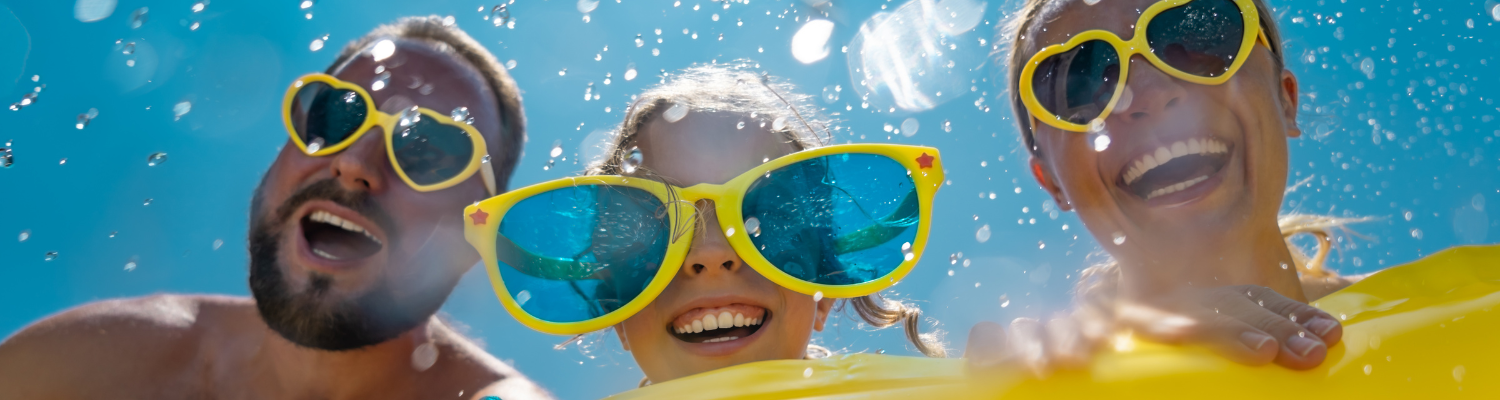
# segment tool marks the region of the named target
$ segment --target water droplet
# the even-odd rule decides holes
[[[0,168],[7,168],[11,167],[14,163],[13,156],[11,149],[7,148],[0,147]]]
[[[209,3],[207,0],[203,0],[193,4],[191,7],[192,12],[197,13],[203,11]]]
[[[190,112],[192,108],[191,102],[187,101],[181,101],[173,106],[174,121],[179,120]]]
[[[144,200],[143,205],[144,206],[148,206],[152,203],[153,199],[149,198],[148,198]]]
[[[1106,125],[1104,118],[1097,118],[1090,122],[1087,128],[1089,132],[1104,132]]]
[[[964,259],[962,263],[962,266],[966,268],[970,266],[972,262],[972,260],[970,259]],[[962,256],[960,253],[960,257],[962,257]]]
[[[1406,221],[1411,221],[1413,217],[1413,213],[1410,211],[1405,211],[1404,213],[1403,211],[1403,216]]]
[[[147,161],[149,166],[153,167],[159,165],[163,163],[167,160],[167,153],[163,152],[157,152],[149,155]]]
[[[398,115],[398,127],[409,127],[415,124],[421,120],[422,116],[417,106],[413,106],[402,111]]]
[[[810,366],[803,371],[803,377],[806,378],[810,378],[813,373],[813,370]]]
[[[623,76],[626,81],[630,81],[636,78],[638,74],[637,70],[632,66],[631,66],[624,72]]]
[[[127,55],[132,55],[135,51],[135,42],[130,42],[125,45],[121,51],[122,54]]]
[[[1486,201],[1485,197],[1481,194],[1475,194],[1471,199],[1471,207],[1478,211],[1484,211]]]
[[[950,265],[956,265],[959,258],[960,257],[956,254],[950,254]]]
[[[135,270],[138,264],[134,261],[128,261],[124,266],[124,271],[130,272]]]
[[[901,134],[907,137],[910,137],[916,134],[919,128],[919,123],[917,119],[909,117],[904,120],[903,121],[900,126]]]
[[[640,166],[643,162],[643,156],[640,150],[636,147],[632,147],[628,152],[626,157],[621,164],[622,164],[622,169],[625,174],[633,174]]]
[[[1115,232],[1112,236],[1112,240],[1115,245],[1121,245],[1125,242],[1127,238],[1123,233],[1119,232]]]
[[[760,225],[760,221],[755,217],[750,217],[745,220],[744,225],[746,231],[753,237],[757,237],[761,234]]]
[[[1111,139],[1107,132],[1092,132],[1088,134],[1093,148],[1096,152],[1101,152],[1107,149],[1111,143]]]
[[[507,4],[500,4],[493,7],[489,16],[488,16],[492,21],[494,26],[498,27],[510,22],[510,15]]]
[[[1002,294],[999,298],[999,300],[1001,308],[1006,308],[1010,304],[1010,300],[1006,294]]]
[[[325,37],[315,38],[310,44],[309,47],[310,50],[315,52],[320,50],[324,47],[325,43]]]
[[[562,68],[558,73],[559,76],[565,76],[567,72],[567,68]]]
[[[54,251],[49,251],[51,252],[46,252],[44,255],[44,261],[50,261],[55,260],[58,256],[58,252]]]
[[[324,138],[318,137],[312,140],[307,146],[306,152],[310,154],[318,152],[324,144]]]
[[[991,231],[989,225],[985,224],[977,230],[975,236],[976,240],[980,243],[985,243],[990,239],[991,235]]]
[[[794,35],[791,42],[791,52],[795,59],[804,64],[812,64],[825,58],[831,53],[828,44],[836,24],[826,19],[814,19],[805,23]]]
[[[736,232],[736,230],[732,227],[730,227],[726,229],[725,234],[726,238],[731,237],[733,237]]]
[[[1420,229],[1416,228],[1412,228],[1410,232],[1411,237],[1418,239],[1422,239],[1423,235],[1423,233]]]
[[[221,239],[217,239],[213,242],[212,246],[212,250],[217,250],[221,248],[224,243],[225,242]]]
[[[1466,374],[1466,368],[1462,365],[1458,365],[1453,368],[1452,373],[1453,378],[1457,382],[1462,382],[1465,374]]]
[[[374,62],[380,62],[390,57],[394,54],[396,48],[394,42],[389,39],[384,39],[377,42],[372,48],[371,53]]]
[[[114,238],[118,233],[117,231],[113,231],[109,234],[109,238]]]
[[[946,132],[952,132],[952,128],[951,123],[949,120],[944,120],[942,124],[942,129]]]
[[[1373,79],[1375,75],[1375,67],[1374,62],[1372,58],[1366,57],[1361,61],[1360,65],[1360,69],[1368,78]]]
[[[674,123],[680,120],[686,116],[689,110],[687,106],[679,103],[675,103],[667,109],[663,114],[663,118],[670,123]]]
[[[822,90],[822,96],[823,100],[827,103],[833,103],[837,101],[840,97],[841,87],[837,85],[827,85]]]
[[[743,129],[746,125],[744,121],[740,121],[736,124],[736,128],[739,129]]]
[[[80,114],[78,115],[77,120],[75,127],[80,130],[85,128],[92,120],[98,116],[98,110],[94,108],[90,108],[86,113]]]
[[[148,7],[142,7],[132,12],[128,21],[129,27],[133,29],[139,28],[150,19],[148,15],[149,11]]]
[[[773,131],[781,131],[787,127],[787,117],[778,117],[772,121],[772,127]]]
[[[451,111],[450,117],[453,121],[469,124],[473,123],[470,117],[469,111],[467,107],[457,107]]]
[[[641,34],[637,34],[637,35],[634,41],[636,45],[636,47],[643,47],[645,43],[643,39]]]
[[[599,0],[578,0],[577,5],[577,9],[579,12],[587,14],[593,11],[597,8],[599,4]]]
[[[1286,263],[1285,262],[1281,262],[1280,265],[1281,269],[1285,270],[1288,269],[1289,269],[1289,265]],[[1295,318],[1294,316],[1293,318]]]
[[[312,7],[316,4],[314,0],[303,0],[300,4],[300,9],[307,9]]]
[[[385,88],[389,82],[391,75],[390,71],[384,71],[376,75],[371,84],[370,88],[374,91],[379,91]]]
[[[515,298],[516,302],[520,305],[524,305],[531,299],[531,295],[528,290],[522,290],[516,294]]]
[[[19,242],[24,242],[30,238],[31,234],[29,230],[23,230],[19,235]]]
[[[1500,21],[1500,3],[1497,3],[1491,7],[1490,12],[1490,16],[1496,21]]]
[[[1084,0],[1085,4],[1092,6],[1100,2],[1102,0]]]
[[[1370,375],[1372,372],[1372,365],[1368,364],[1367,364],[1363,367],[1363,371],[1365,375]]]
[[[413,351],[411,360],[413,368],[420,372],[425,371],[432,367],[436,363],[438,356],[438,350],[435,344],[430,341],[417,346]]]
[[[562,154],[563,150],[560,143],[555,143],[553,147],[549,152],[549,156],[553,158],[559,157]]]
[[[816,291],[812,299],[816,302],[821,301],[824,297],[824,293],[820,291]]]

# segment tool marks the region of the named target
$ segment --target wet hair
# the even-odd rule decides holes
[[[459,57],[479,72],[497,98],[498,107],[495,111],[501,123],[501,130],[492,139],[488,139],[490,163],[495,172],[496,190],[502,192],[506,190],[510,178],[519,160],[525,140],[525,119],[518,87],[503,65],[487,49],[452,22],[450,17],[430,16],[421,17],[403,17],[392,23],[380,26],[345,46],[325,72],[331,75],[374,42],[383,39],[405,39],[427,44],[437,51]]]
[[[752,123],[764,123],[769,130],[781,136],[799,150],[821,147],[830,140],[835,121],[822,115],[812,101],[812,96],[798,93],[793,85],[773,76],[754,71],[747,60],[728,64],[710,64],[696,65],[662,78],[661,83],[638,95],[626,110],[626,117],[604,149],[602,159],[592,161],[585,172],[589,175],[623,175],[623,165],[638,137],[640,128],[659,111],[678,104],[697,111],[740,113],[753,116]],[[907,339],[923,354],[930,357],[946,357],[947,352],[941,340],[941,332],[921,333],[922,314],[919,307],[873,294],[866,296],[841,300],[837,308],[852,307],[861,319],[877,329],[903,323]],[[819,345],[808,345],[807,358],[825,357],[833,353]],[[779,118],[785,123],[775,124]]]
[[[1002,26],[997,35],[991,56],[994,63],[998,65],[1005,65],[1010,98],[1023,145],[1033,157],[1043,158],[1035,143],[1031,123],[1032,118],[1021,98],[1020,83],[1020,76],[1028,59],[1022,57],[1034,54],[1041,46],[1032,47],[1036,44],[1028,38],[1032,37],[1038,27],[1033,22],[1056,11],[1069,0],[1024,0],[1022,7],[1012,15],[1011,19]],[[1269,41],[1271,53],[1278,74],[1286,67],[1279,28],[1269,6],[1262,0],[1252,0],[1259,14],[1260,26]],[[1009,43],[1008,49],[1000,44]]]

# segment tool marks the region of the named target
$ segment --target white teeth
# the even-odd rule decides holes
[[[734,336],[730,336],[728,337],[714,338],[703,341],[702,343],[711,343],[724,342],[736,340],[740,337]]]
[[[736,313],[733,320],[734,322],[734,326],[739,327],[746,326],[746,320],[743,314]]]
[[[733,316],[727,311],[723,311],[718,315],[718,319],[721,328],[726,328],[735,327],[734,322]]]
[[[381,241],[370,233],[367,229],[353,222],[341,218],[328,212],[319,210],[312,213],[309,217],[312,221],[319,222],[338,227],[353,232],[360,233],[378,244],[383,245]]]
[[[1146,198],[1148,200],[1157,197],[1177,192],[1193,186],[1208,179],[1207,175],[1194,178],[1152,191]]]
[[[716,316],[711,314],[704,316],[701,320],[705,331],[706,330],[713,330],[719,328],[718,320]]]
[[[699,333],[704,331],[704,325],[702,320],[696,320],[692,322],[692,333]]]
[[[1142,177],[1145,173],[1178,157],[1199,154],[1213,154],[1227,152],[1227,145],[1215,139],[1208,138],[1200,139],[1195,138],[1184,141],[1179,141],[1167,146],[1159,147],[1153,151],[1143,155],[1137,160],[1130,164],[1124,177],[1126,185],[1132,184]],[[1170,189],[1170,187],[1161,189]]]
[[[311,250],[320,257],[332,260],[341,260],[341,258],[334,256],[323,251],[315,248]]]

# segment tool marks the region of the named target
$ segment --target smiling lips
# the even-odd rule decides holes
[[[677,317],[669,328],[678,339],[691,343],[711,343],[732,341],[752,334],[760,328],[768,313],[765,308],[741,304],[733,304],[728,306],[693,309]]]
[[[1127,167],[1120,179],[1120,183],[1127,191],[1147,200],[1181,191],[1205,181],[1213,174],[1221,170],[1228,160],[1230,145],[1213,138],[1194,138],[1159,147],[1155,151],[1146,153]]]
[[[377,238],[366,228],[351,221],[341,218],[326,211],[317,210],[302,219],[302,230],[312,253],[322,258],[334,261],[364,258],[378,252],[383,246],[383,242]]]

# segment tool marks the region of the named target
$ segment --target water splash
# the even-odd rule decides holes
[[[983,65],[989,50],[988,46],[958,45],[969,41],[958,37],[969,33],[985,16],[986,3],[972,0],[945,0],[938,2],[914,0],[888,12],[879,12],[861,24],[859,31],[849,45],[848,68],[855,89],[861,97],[881,103],[888,102],[901,109],[911,111],[923,111],[959,97],[951,94],[966,91]]]
[[[757,218],[752,216],[746,219],[744,223],[745,231],[753,237],[758,237],[761,232],[760,226],[760,222]]]
[[[1126,242],[1127,238],[1123,233],[1119,232],[1112,233],[1112,242],[1116,245],[1121,245]]]
[[[11,148],[0,147],[0,168],[10,168],[14,163],[14,159]]]
[[[51,261],[55,260],[58,256],[58,252],[54,251],[49,251],[44,254],[44,261]]]
[[[816,19],[806,22],[794,35],[791,42],[791,51],[794,58],[805,65],[820,61],[828,56],[830,52],[828,44],[834,29],[834,23],[825,19]]]
[[[451,111],[450,118],[454,121],[472,125],[475,119],[471,117],[467,107],[457,107]]]
[[[28,230],[23,230],[19,235],[19,242],[24,242],[28,240],[32,233]]]
[[[80,130],[84,129],[91,121],[97,117],[99,113],[97,109],[91,107],[87,112],[78,115],[75,127]]]
[[[900,126],[901,134],[907,137],[915,136],[919,129],[919,121],[913,117],[904,119]]]
[[[188,101],[181,101],[173,106],[174,121],[179,120],[190,112],[192,108],[192,104]]]
[[[975,238],[978,243],[985,243],[990,239],[991,235],[991,230],[989,225],[985,224],[978,229],[975,234]]]
[[[167,153],[163,152],[155,152],[157,153],[150,154],[147,159],[147,163],[148,167],[153,167],[161,164],[165,162],[168,157]]]
[[[625,174],[633,174],[643,164],[643,156],[638,147],[632,147],[628,152],[626,158],[621,162],[622,169]]]
[[[830,104],[838,101],[840,97],[840,93],[842,89],[840,85],[827,85],[822,90],[822,97],[825,102]]]
[[[138,29],[149,20],[149,7],[142,7],[132,12],[128,21],[128,26],[132,29]]]
[[[675,103],[663,113],[663,118],[670,123],[674,123],[680,120],[686,116],[689,110],[689,109],[686,105],[679,103]]]

